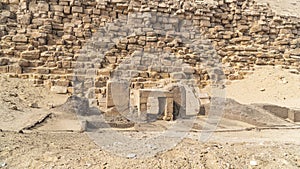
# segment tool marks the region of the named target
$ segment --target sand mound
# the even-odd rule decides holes
[[[300,1],[298,0],[259,0],[258,3],[269,3],[273,11],[274,9],[274,12],[281,15],[292,16],[300,17]]]
[[[300,75],[290,73],[289,70],[283,69],[279,67],[262,67],[257,67],[253,74],[248,75],[245,79],[237,81],[233,81],[230,85],[226,86],[226,97],[234,99],[241,103],[245,104],[258,103],[265,103],[277,105],[286,107],[295,108],[300,108]]]

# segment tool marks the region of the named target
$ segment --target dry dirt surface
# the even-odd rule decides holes
[[[149,158],[136,158],[130,159],[116,156],[98,147],[83,133],[72,133],[68,132],[60,133],[28,133],[20,134],[8,132],[0,133],[0,165],[4,168],[129,168],[153,168],[157,169],[164,168],[267,168],[271,169],[278,168],[300,168],[300,148],[299,143],[293,143],[285,139],[282,135],[287,136],[283,133],[294,134],[299,133],[299,130],[292,132],[288,130],[276,133],[278,131],[266,131],[262,133],[257,131],[237,132],[228,134],[224,133],[215,133],[216,139],[206,143],[202,143],[194,139],[185,139],[174,148],[166,152],[160,153],[153,157]],[[276,136],[281,141],[271,141]],[[225,140],[227,134],[227,138],[236,138],[236,140],[232,139]],[[269,134],[269,138],[263,136]],[[254,137],[261,137],[259,140]]]
[[[262,3],[268,3],[274,12],[281,15],[292,16],[300,17],[300,11],[299,13],[300,7],[300,1],[298,0],[257,0],[257,2]]]
[[[256,67],[254,73],[248,75],[245,79],[231,82],[231,84],[226,87],[226,97],[234,99],[244,104],[259,103],[267,103],[282,106],[293,108],[300,108],[300,78],[299,74],[290,73],[290,70],[279,67],[267,67]]]
[[[0,86],[1,84],[0,93],[0,107],[1,105],[0,114],[0,129],[5,130],[14,131],[18,131],[26,128],[30,128],[33,124],[37,123],[45,118],[51,114],[49,110],[50,107],[61,104],[65,102],[68,96],[65,96],[51,93],[49,90],[44,87],[34,84],[33,81],[11,78],[5,75],[0,75]]]

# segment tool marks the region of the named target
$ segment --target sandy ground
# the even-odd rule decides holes
[[[1,144],[0,159],[4,168],[129,168],[218,168],[300,168],[300,145],[289,142],[278,141],[272,141],[272,137],[284,138],[280,134],[288,131],[279,132],[274,135],[274,131],[267,131],[263,133],[254,132],[229,133],[226,137],[240,137],[234,142],[228,140],[224,140],[224,135],[216,133],[215,136],[223,139],[221,140],[211,141],[207,143],[202,143],[193,139],[185,139],[174,148],[166,152],[160,153],[153,157],[149,158],[144,158],[130,159],[114,155],[98,147],[83,133],[30,133],[26,134],[6,133],[0,133],[0,140]],[[260,137],[267,134],[269,138],[261,139],[257,140],[256,137]],[[299,131],[287,134],[294,134]]]
[[[1,107],[0,112],[0,129],[4,130],[14,131],[18,131],[29,127],[33,124],[37,122],[50,115],[49,107],[61,104],[66,101],[68,96],[64,95],[60,95],[52,93],[44,87],[34,84],[33,81],[13,78],[10,78],[5,75],[0,75],[0,86],[1,84],[0,93],[0,103]]]
[[[294,108],[300,108],[300,76],[296,74],[289,73],[289,70],[278,67],[256,67],[254,72],[246,77],[245,79],[231,82],[231,85],[226,86],[226,95],[228,98],[232,98],[239,101],[241,103],[247,104],[256,103],[267,103],[282,106]]]
[[[298,0],[257,0],[257,2],[262,3],[269,3],[271,8],[278,14],[282,15],[293,16],[299,17],[300,15],[300,1]]]

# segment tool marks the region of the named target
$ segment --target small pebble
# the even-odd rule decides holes
[[[250,163],[251,166],[257,166],[258,164],[256,160],[251,160]]]
[[[261,88],[260,91],[265,91],[265,88]]]
[[[0,167],[5,167],[7,164],[4,162],[0,162]]]
[[[13,97],[17,97],[19,95],[16,93],[10,93],[9,96]]]
[[[130,158],[134,158],[138,155],[132,153],[130,154],[129,154],[125,157]]]
[[[30,102],[29,107],[34,108],[38,108],[38,104],[36,103],[31,103]]]
[[[14,110],[18,110],[18,107],[16,105],[12,105],[9,109]]]
[[[51,109],[55,107],[53,104],[54,103],[48,103],[47,105],[48,109]]]

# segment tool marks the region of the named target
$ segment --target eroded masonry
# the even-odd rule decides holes
[[[300,60],[300,19],[295,17],[279,16],[272,12],[267,4],[261,4],[252,0],[217,0],[210,3],[199,0],[174,1],[104,0],[1,0],[0,5],[1,12],[0,27],[0,73],[8,74],[13,77],[33,79],[36,84],[44,84],[55,93],[74,93],[89,98],[92,104],[108,109],[114,107],[124,111],[131,107],[135,107],[141,116],[153,107],[158,107],[157,115],[166,120],[172,120],[174,114],[184,116],[187,112],[193,114],[199,112],[201,94],[197,90],[209,84],[215,84],[220,87],[224,79],[242,79],[245,74],[252,71],[255,65],[281,65],[295,73],[299,73]],[[119,87],[113,89],[114,84]]]

